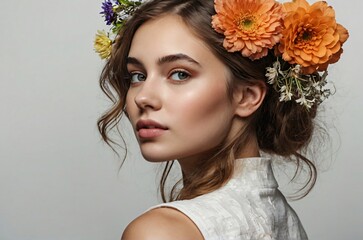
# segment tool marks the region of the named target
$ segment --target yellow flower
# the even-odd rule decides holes
[[[217,14],[212,17],[212,27],[218,32],[225,35],[223,46],[230,52],[240,51],[244,57],[248,57],[253,60],[261,58],[267,55],[269,49],[279,42],[281,38],[283,13],[282,5],[274,0],[215,0],[215,9]]]
[[[97,31],[97,32],[94,43],[94,48],[96,52],[100,55],[101,59],[106,59],[110,57],[112,48],[112,41],[107,35],[104,31]]]
[[[284,24],[283,37],[278,47],[278,51],[282,56],[283,59],[291,64],[298,64],[302,66],[302,73],[309,74],[319,71],[323,71],[327,70],[328,65],[339,60],[342,50],[343,43],[347,40],[349,35],[347,30],[341,25],[336,23],[334,10],[324,1],[317,2],[310,6],[306,0],[293,0],[293,2],[283,4],[286,15],[284,19]]]

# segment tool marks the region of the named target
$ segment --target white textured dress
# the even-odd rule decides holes
[[[295,240],[301,240],[308,239],[303,227],[297,215],[287,202],[285,198],[278,189],[278,185],[273,174],[270,158],[244,158],[236,160],[236,170],[231,180],[223,187],[215,191],[195,198],[190,200],[182,200],[158,205],[151,208],[149,210],[161,207],[169,207],[174,208],[183,213],[191,219],[199,229],[205,240]]]

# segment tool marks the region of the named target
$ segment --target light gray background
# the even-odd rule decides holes
[[[130,131],[127,139],[131,152],[123,169],[118,174],[119,160],[100,140],[95,123],[97,118],[109,104],[98,87],[98,79],[103,63],[93,51],[93,40],[96,30],[105,28],[100,13],[100,1],[74,0],[53,1],[45,0],[28,1],[24,0],[10,1],[2,0],[0,4],[0,111],[0,240],[23,240],[77,239],[98,240],[119,239],[122,230],[133,218],[158,201],[156,189],[156,167],[145,162],[139,155],[135,141]],[[321,155],[328,160],[321,166],[323,170],[315,188],[309,196],[292,204],[300,216],[311,239],[327,240],[362,239],[363,234],[362,207],[363,160],[361,156],[363,134],[362,91],[363,87],[362,70],[363,43],[362,16],[363,2],[358,0],[329,0],[337,12],[337,20],[348,28],[351,36],[344,47],[345,51],[339,63],[331,67],[329,79],[335,82],[338,93],[324,104],[327,110],[324,116],[329,126],[335,125],[336,130],[332,131],[332,153]]]

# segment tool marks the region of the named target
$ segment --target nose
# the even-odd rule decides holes
[[[157,79],[156,81],[151,79],[146,79],[139,87],[138,91],[137,91],[135,96],[134,99],[135,104],[137,105],[139,109],[144,110],[148,109],[155,110],[159,110],[161,107],[161,103],[160,92],[157,90],[160,90],[160,86],[158,84]]]

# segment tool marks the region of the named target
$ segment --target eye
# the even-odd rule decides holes
[[[180,81],[187,80],[190,76],[191,75],[187,72],[182,70],[175,70],[175,72],[174,70],[170,76],[171,79],[176,81]]]
[[[146,80],[146,76],[143,74],[139,72],[131,72],[130,74],[131,78],[130,76],[131,80],[131,83],[136,83],[141,82]]]

